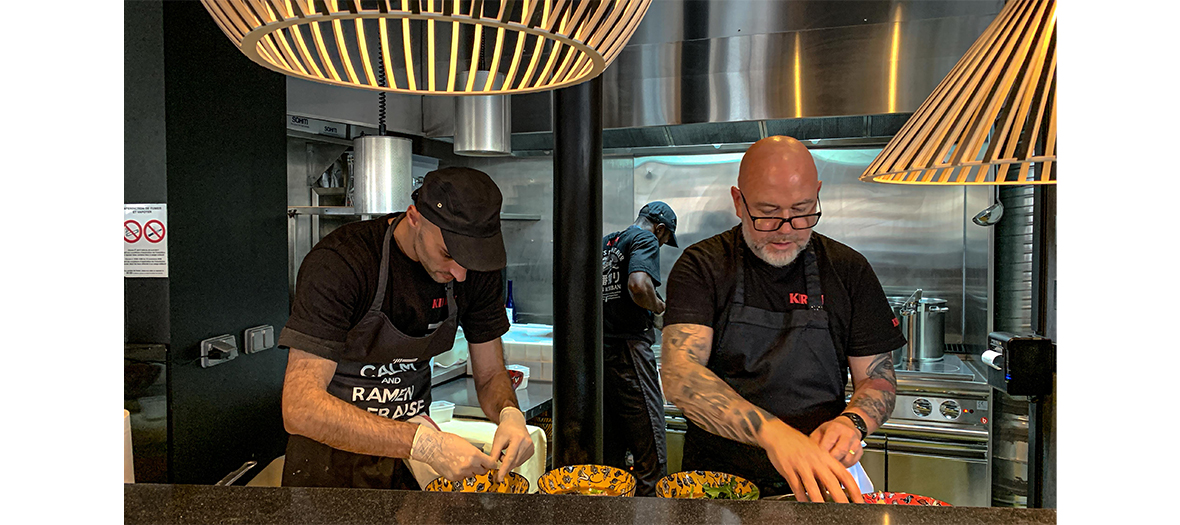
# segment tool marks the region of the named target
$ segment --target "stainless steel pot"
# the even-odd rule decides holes
[[[949,310],[946,306],[946,300],[937,298],[920,297],[920,291],[910,298],[898,297],[888,297],[890,305],[907,339],[907,344],[893,351],[894,367],[909,367],[926,362],[938,362],[943,359],[945,347],[945,319]]]

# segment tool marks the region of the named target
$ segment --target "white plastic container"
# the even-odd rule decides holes
[[[439,400],[441,401],[433,401],[430,406],[429,416],[436,424],[440,424],[448,422],[452,419],[455,407],[454,403]]]

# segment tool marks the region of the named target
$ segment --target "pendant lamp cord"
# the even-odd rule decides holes
[[[379,123],[378,136],[385,136],[386,132],[385,120],[386,108],[386,91],[379,92]],[[382,87],[387,87],[386,76],[384,66],[383,51],[384,45],[378,47],[378,84]]]

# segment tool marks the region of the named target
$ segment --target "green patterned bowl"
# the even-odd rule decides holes
[[[436,479],[427,484],[424,490],[428,491],[445,492],[503,493],[520,494],[527,494],[529,487],[528,480],[523,476],[515,472],[509,472],[507,477],[500,484],[493,481],[498,470],[492,469],[485,474],[469,477],[457,482],[453,482],[442,477]]]
[[[661,479],[656,486],[656,497],[686,499],[709,498],[704,487],[722,487],[732,482],[732,494],[736,497],[724,499],[759,499],[759,489],[752,482],[737,476],[721,472],[696,470],[673,473]]]
[[[538,492],[544,494],[568,494],[633,497],[636,486],[636,480],[630,473],[617,468],[600,465],[572,465],[548,471],[537,479]]]

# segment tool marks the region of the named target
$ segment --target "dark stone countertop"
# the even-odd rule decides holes
[[[486,419],[478,400],[474,379],[469,376],[463,376],[432,387],[431,395],[433,401],[445,400],[456,404],[453,416]],[[530,419],[549,410],[552,405],[552,396],[553,390],[551,382],[546,382],[529,380],[525,387],[516,391],[518,403],[526,419]]]
[[[572,496],[439,493],[412,491],[324,488],[281,488],[193,485],[127,484],[124,490],[124,524],[371,524],[375,523],[506,524],[535,523],[568,524],[631,523],[642,525],[716,523],[771,523],[928,524],[951,525],[988,524],[1056,524],[1057,510],[967,507],[920,507],[881,505],[816,504],[781,501],[724,501]]]

